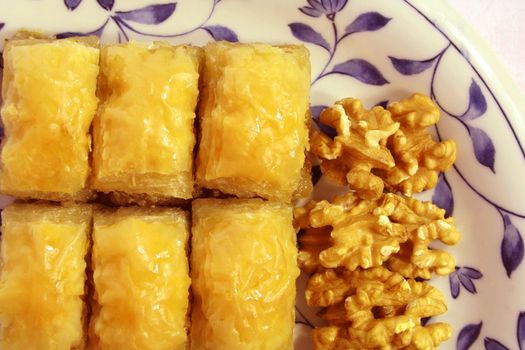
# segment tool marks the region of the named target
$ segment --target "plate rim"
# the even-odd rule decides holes
[[[489,44],[472,26],[469,22],[465,19],[448,3],[444,1],[402,0],[416,11],[448,40],[458,51],[472,68],[490,93],[504,116],[518,143],[522,154],[525,159],[525,116],[521,115],[525,109],[525,91],[522,91],[509,69]]]

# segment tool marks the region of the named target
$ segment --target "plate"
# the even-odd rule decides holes
[[[0,37],[5,38],[22,28],[66,36],[74,33],[99,34],[104,42],[120,42],[128,40],[168,40],[174,43],[203,44],[210,40],[255,41],[278,43],[292,42],[305,44],[311,50],[312,70],[312,110],[316,116],[320,109],[338,99],[349,96],[359,97],[369,106],[400,99],[415,91],[429,94],[442,110],[442,118],[434,131],[437,138],[453,138],[458,144],[458,159],[452,170],[441,176],[435,190],[420,194],[420,198],[434,201],[455,216],[463,237],[459,245],[448,249],[456,256],[457,268],[448,278],[437,278],[432,282],[445,293],[449,307],[449,313],[432,321],[447,321],[454,327],[453,337],[443,345],[442,349],[525,349],[525,273],[523,232],[525,234],[525,119],[519,115],[525,108],[525,100],[511,79],[484,43],[448,8],[440,2],[410,0],[264,0],[185,0],[171,1],[75,0],[41,1],[0,2]],[[310,350],[311,327],[318,321],[313,310],[306,307],[301,296],[306,279],[304,275],[299,279],[295,349]],[[335,189],[317,175],[315,197],[331,198]],[[10,200],[3,198],[3,206]]]

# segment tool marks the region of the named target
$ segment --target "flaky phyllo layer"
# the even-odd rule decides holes
[[[203,76],[202,99],[199,110],[201,132],[197,165],[196,180],[199,185],[242,197],[260,196],[264,198],[289,202],[300,186],[303,167],[305,163],[305,152],[308,148],[309,91],[310,73],[309,53],[303,46],[287,46],[279,47],[262,44],[235,44],[220,42],[207,44],[204,49],[205,57]]]
[[[5,131],[1,156],[0,191],[18,197],[57,200],[80,200],[88,198],[86,186],[89,174],[89,156],[91,141],[89,131],[98,102],[95,93],[99,68],[99,50],[93,38],[56,40],[34,39],[8,41],[4,50],[4,72],[2,90],[3,104],[1,112]]]

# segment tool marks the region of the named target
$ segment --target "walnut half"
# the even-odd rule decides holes
[[[398,191],[408,196],[435,187],[440,172],[447,171],[456,160],[456,143],[450,139],[440,142],[434,140],[428,131],[428,127],[435,125],[440,120],[440,113],[438,108],[428,96],[417,93],[406,99],[391,104],[388,108],[393,120],[400,124],[400,128],[388,140],[387,146],[395,160],[395,166],[385,170],[380,170],[378,175],[383,179],[388,189],[394,192]]]
[[[387,139],[399,129],[399,123],[393,121],[389,112],[378,106],[370,110],[365,109],[359,99],[347,98],[336,102],[333,106],[326,109],[320,114],[320,122],[335,129],[337,134],[333,139],[319,131],[314,131],[311,137],[311,151],[322,160],[321,167],[323,173],[332,180],[343,185],[347,184],[363,198],[370,199],[376,199],[382,194],[384,186],[383,181],[373,173],[377,169],[386,170],[392,168],[395,164],[392,156],[386,145]]]
[[[408,349],[429,350],[436,349],[440,343],[451,336],[451,329],[448,324],[440,323],[424,326],[420,323],[422,318],[435,316],[443,313],[447,310],[442,293],[425,282],[418,282],[412,279],[406,279],[399,274],[382,267],[364,270],[358,269],[352,272],[342,269],[330,269],[314,274],[309,281],[306,292],[306,300],[309,305],[325,307],[320,315],[328,321],[329,326],[315,329],[313,336],[315,350],[358,349]]]
[[[443,275],[451,273],[455,267],[454,258],[444,250],[430,249],[429,246],[435,239],[451,246],[459,241],[460,235],[455,226],[453,218],[444,219],[445,211],[429,202],[421,202],[416,199],[390,193],[384,195],[376,200],[360,199],[356,193],[350,192],[335,198],[332,203],[325,200],[317,202],[312,201],[305,206],[295,210],[296,226],[304,230],[299,239],[300,249],[298,262],[301,268],[310,273],[320,269],[343,267],[351,271],[359,267],[364,268],[377,267],[383,264],[407,277],[414,277],[430,278],[432,273]]]
[[[387,215],[377,209],[381,204],[381,200],[367,200],[361,199],[354,193],[350,192],[343,196],[336,197],[332,203],[325,200],[318,202],[310,202],[304,207],[295,210],[296,225],[305,231],[299,238],[300,248],[298,261],[301,268],[311,273],[320,268],[329,268],[344,267],[351,271],[359,267],[366,268],[380,266],[393,254],[400,250],[400,244],[408,240],[408,233],[402,225],[392,222]]]
[[[433,139],[428,129],[439,121],[440,117],[439,109],[428,96],[416,93],[406,99],[391,104],[386,110],[379,106],[366,110],[359,99],[347,98],[336,102],[333,106],[326,109],[320,114],[320,122],[335,129],[337,134],[333,139],[320,131],[314,131],[311,138],[311,151],[322,160],[321,171],[330,179],[341,185],[347,185],[363,199],[378,199],[385,188],[391,192],[400,192],[407,196],[435,187],[440,172],[448,170],[456,160],[456,144],[451,139],[439,142]]]
[[[455,267],[454,257],[444,250],[428,248],[430,244],[436,240],[448,245],[454,245],[458,243],[461,236],[455,225],[454,217],[445,218],[445,210],[438,207],[430,202],[423,202],[413,198],[386,193],[383,208],[389,208],[391,221],[404,225],[409,235],[408,240],[402,244],[399,252],[391,256],[386,263],[388,268],[410,278],[419,278],[430,279],[433,273],[440,275],[447,275],[454,271]]]

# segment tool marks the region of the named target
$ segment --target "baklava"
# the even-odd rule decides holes
[[[87,332],[86,306],[84,301],[86,294],[86,255],[88,251],[92,212],[90,206],[76,206],[66,207],[30,204],[13,204],[2,211],[2,236],[0,290],[0,349],[19,350],[33,349],[45,350],[66,349],[83,349]]]
[[[291,350],[294,325],[294,308],[296,292],[295,282],[299,274],[297,263],[296,235],[292,225],[292,210],[291,205],[273,202],[266,202],[260,199],[198,199],[193,202],[191,271],[193,296],[194,300],[192,312],[191,342],[193,350],[264,350],[268,349]]]
[[[8,40],[3,52],[4,67],[2,88],[3,106],[1,111],[5,134],[0,159],[0,191],[9,195],[25,198],[34,198],[58,201],[83,201],[89,197],[89,192],[86,187],[90,173],[89,158],[91,139],[89,131],[98,103],[96,95],[97,77],[99,70],[99,57],[98,40],[92,37],[55,40],[51,39],[23,38]]]
[[[246,198],[255,196],[278,201],[290,202],[292,198],[306,195],[304,189],[310,190],[312,186],[303,186],[304,177],[309,178],[309,171],[304,171],[305,161],[305,152],[308,148],[310,70],[309,53],[305,47],[292,45],[282,46],[273,46],[265,44],[238,44],[223,42],[213,42],[204,47],[204,65],[202,83],[202,100],[199,107],[200,137],[197,161],[196,181],[199,186]]]
[[[187,256],[189,232],[189,221],[185,212],[174,208],[156,208],[150,209],[134,207],[115,209],[101,209],[95,212],[93,234],[92,262],[94,290],[89,335],[90,346],[96,349],[157,350],[182,350],[187,348],[189,293],[190,281]]]
[[[195,143],[194,127],[195,111],[198,95],[199,68],[202,57],[201,49],[190,46],[172,46],[163,42],[149,43],[130,42],[130,43],[106,46],[101,49],[101,74],[98,93],[101,103],[93,125],[94,142],[93,161],[94,172],[93,186],[97,191],[114,194],[110,197],[117,200],[117,205],[123,202],[144,202],[155,203],[173,198],[188,199],[193,196],[193,150]]]

